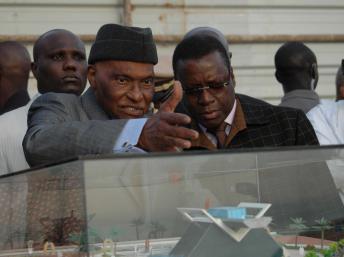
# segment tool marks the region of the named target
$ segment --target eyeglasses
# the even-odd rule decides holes
[[[199,95],[205,90],[210,90],[208,91],[212,94],[215,94],[219,92],[220,90],[221,89],[230,85],[230,81],[226,81],[226,82],[215,83],[207,84],[207,85],[203,87],[185,88],[184,87],[184,92],[187,96],[188,95],[194,96]]]

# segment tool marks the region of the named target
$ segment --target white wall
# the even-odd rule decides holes
[[[150,26],[155,35],[181,35],[196,26],[213,26],[219,29],[226,35],[315,35],[343,35],[344,15],[344,0],[338,0],[203,0],[133,0],[132,18],[134,26]],[[0,0],[0,35],[37,35],[54,28],[66,28],[77,34],[94,34],[102,24],[110,22],[121,23],[123,19],[122,0]],[[273,56],[282,42],[265,43],[239,43],[231,44],[230,48],[233,53],[233,64],[237,79],[237,91],[261,98],[276,103],[282,94],[281,88],[274,78]],[[310,42],[306,44],[317,54],[320,71],[320,79],[317,92],[324,97],[334,97],[334,79],[337,68],[344,55],[344,42]],[[158,51],[160,60],[157,69],[158,74],[166,75],[171,74],[171,55],[176,43],[159,43]],[[28,49],[32,50],[32,42],[27,42]],[[32,91],[35,87],[33,79],[30,83]],[[89,49],[90,41],[86,47]]]

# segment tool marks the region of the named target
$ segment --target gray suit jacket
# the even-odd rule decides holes
[[[24,152],[28,163],[32,166],[74,157],[79,155],[112,153],[115,143],[127,120],[115,120],[110,118],[97,103],[93,90],[90,87],[81,97],[71,94],[66,94],[48,93],[41,96],[31,105],[28,116],[28,130],[24,138],[23,143]]]

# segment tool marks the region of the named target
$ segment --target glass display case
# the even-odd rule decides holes
[[[336,256],[344,252],[344,205],[344,148],[339,146],[315,148],[281,148],[257,150],[205,152],[194,152],[174,154],[122,155],[80,157],[73,161],[25,171],[0,177],[0,256],[124,256],[217,257],[261,257]]]

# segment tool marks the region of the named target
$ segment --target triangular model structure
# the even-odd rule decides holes
[[[206,210],[202,209],[181,208],[177,209],[192,222],[180,240],[168,256],[175,257],[261,257],[283,257],[283,249],[273,239],[265,228],[270,222],[272,218],[262,216],[271,205],[270,204],[242,203],[235,207],[223,207]],[[253,216],[245,215],[242,217],[233,217],[232,214],[239,212],[251,208],[262,210]],[[234,230],[228,226],[231,225],[240,229]]]

